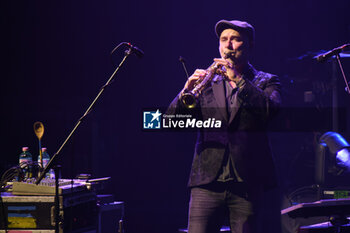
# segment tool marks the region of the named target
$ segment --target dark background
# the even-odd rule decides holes
[[[111,57],[110,52],[118,43],[125,41],[133,43],[145,52],[144,58],[130,57],[117,75],[115,82],[107,89],[95,107],[60,154],[59,162],[63,168],[63,177],[71,178],[80,173],[91,173],[94,178],[108,176],[113,178],[104,192],[114,194],[117,200],[126,201],[127,232],[176,232],[177,228],[186,226],[189,193],[186,187],[192,157],[195,135],[191,133],[149,132],[142,131],[142,111],[146,108],[156,109],[167,106],[184,85],[186,77],[178,57],[185,57],[190,74],[196,68],[207,68],[218,55],[218,41],[214,32],[214,24],[221,19],[238,19],[250,22],[256,28],[256,45],[251,63],[258,69],[279,75],[284,86],[284,102],[286,106],[331,106],[331,63],[318,64],[308,56],[298,59],[309,52],[332,49],[350,41],[350,2],[346,0],[327,1],[311,0],[282,1],[278,0],[256,1],[251,0],[241,1],[142,1],[138,0],[120,1],[2,1],[0,6],[1,28],[1,139],[0,166],[1,172],[18,163],[18,157],[22,146],[28,146],[36,159],[38,153],[36,136],[33,131],[33,122],[42,121],[46,129],[42,142],[52,156],[111,74],[122,57],[124,49],[120,49]],[[274,150],[283,191],[312,182],[312,166],[314,135],[332,128],[322,130],[284,129],[271,134],[271,143]],[[344,83],[338,73],[339,104],[349,111],[350,97],[343,91]],[[304,91],[314,91],[315,101],[311,103],[304,103]],[[344,60],[345,73],[350,76],[349,58]],[[349,130],[345,128],[341,135],[350,140]],[[298,170],[296,165],[301,157],[304,170]],[[306,123],[301,116],[295,122]]]

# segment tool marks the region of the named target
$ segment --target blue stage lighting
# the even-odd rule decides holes
[[[345,166],[350,169],[350,146],[348,142],[338,133],[334,132],[328,132],[324,134],[323,134],[320,139],[320,143],[325,143],[329,149],[330,152],[336,156],[338,164],[341,165]]]
[[[339,161],[341,163],[347,166],[348,167],[350,167],[350,154],[349,149],[345,148],[346,149],[343,149],[338,152],[337,153],[336,157]]]

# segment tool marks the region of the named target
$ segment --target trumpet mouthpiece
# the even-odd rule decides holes
[[[224,59],[226,59],[234,56],[235,54],[235,52],[233,51],[225,51],[224,54]]]

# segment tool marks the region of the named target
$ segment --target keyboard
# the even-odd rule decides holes
[[[55,195],[55,180],[53,179],[45,178],[37,185],[35,184],[35,180],[29,180],[25,182],[18,182],[14,181],[12,185],[12,193],[15,195]],[[59,182],[59,195],[61,195],[82,191],[87,190],[87,185],[85,181],[74,179],[60,179]]]

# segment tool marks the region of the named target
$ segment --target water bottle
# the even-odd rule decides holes
[[[32,176],[31,164],[32,160],[32,156],[30,152],[28,147],[22,147],[22,152],[19,156],[19,164],[23,171],[25,175],[25,178],[31,178]],[[30,167],[29,165],[30,163]]]
[[[47,152],[47,148],[42,148],[42,159],[43,161],[42,168],[45,168],[49,161],[50,161],[50,157],[48,153]],[[51,169],[46,173],[45,177],[47,178],[51,178],[54,179],[54,174],[53,169]],[[38,155],[38,162],[41,166],[40,161],[40,155]]]

